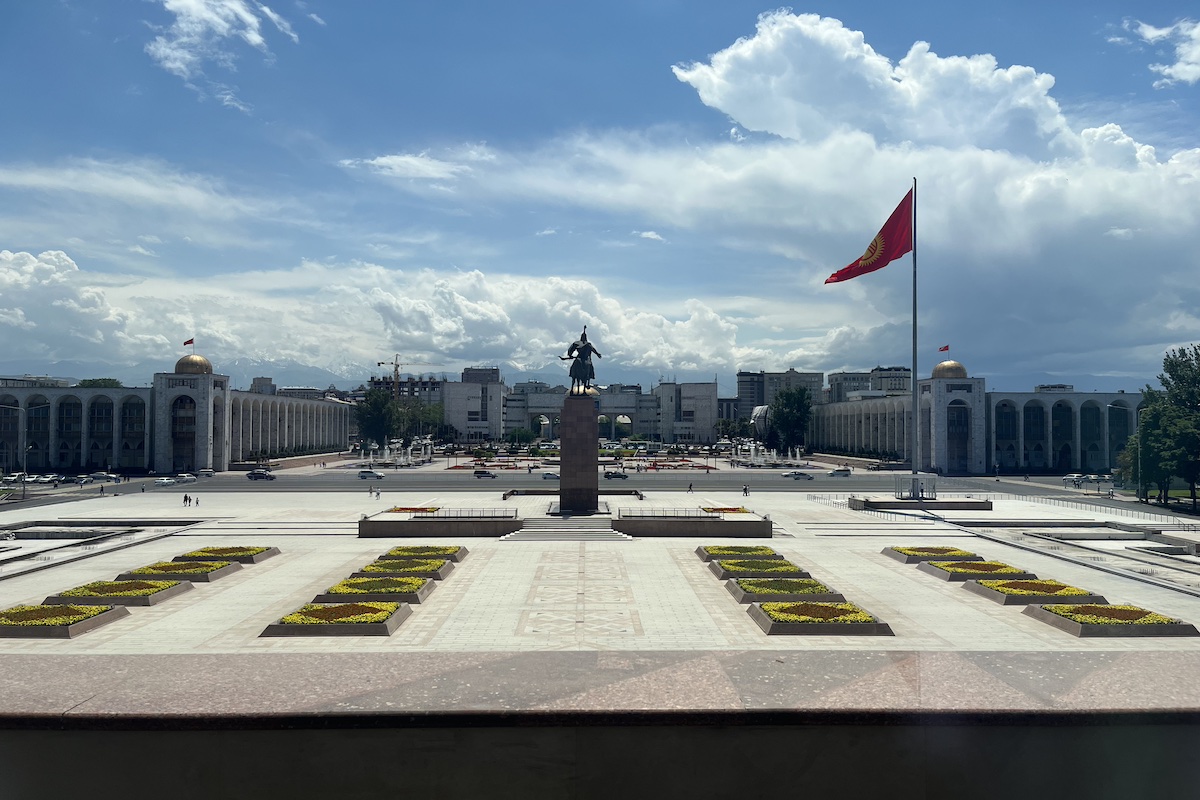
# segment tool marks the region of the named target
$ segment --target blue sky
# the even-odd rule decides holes
[[[746,2],[452,3],[213,0],[3,2],[0,83],[8,105],[0,175],[0,364],[84,359],[113,364],[175,359],[187,337],[216,362],[238,358],[290,359],[356,377],[395,353],[438,372],[484,363],[514,370],[563,370],[556,357],[585,323],[604,355],[600,380],[718,379],[731,395],[735,369],[865,370],[910,361],[908,260],[846,284],[823,286],[824,277],[856,258],[917,176],[922,373],[938,360],[941,344],[996,389],[1021,390],[1043,379],[1134,391],[1158,374],[1165,349],[1200,340],[1200,286],[1200,15],[1182,3],[1011,4],[820,2],[783,10]]]

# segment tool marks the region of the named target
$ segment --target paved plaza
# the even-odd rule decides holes
[[[1025,710],[1200,709],[1200,688],[1178,678],[1200,668],[1200,638],[1080,639],[880,554],[890,545],[952,545],[1105,595],[1110,603],[1132,603],[1190,622],[1200,622],[1200,592],[1172,587],[1145,571],[1105,567],[1103,552],[1139,542],[1095,542],[1093,551],[1060,551],[1039,536],[1039,525],[1138,520],[1141,513],[995,496],[993,512],[947,512],[943,520],[851,511],[840,494],[664,492],[608,498],[611,508],[742,506],[775,522],[774,548],[891,626],[894,637],[766,636],[694,552],[698,545],[759,543],[763,540],[645,538],[626,541],[526,541],[357,538],[357,519],[395,505],[517,509],[521,517],[543,517],[552,498],[482,490],[426,494],[219,492],[200,485],[201,506],[182,506],[182,491],[95,495],[74,503],[6,510],[2,522],[140,523],[140,529],[99,545],[48,548],[35,560],[0,561],[0,608],[41,602],[48,595],[201,547],[247,544],[278,547],[282,554],[152,607],[132,609],[129,617],[71,640],[0,639],[0,712],[24,714],[189,714],[391,712],[419,710],[838,709],[851,708]],[[259,637],[262,629],[399,543],[464,545],[471,553],[390,637]]]

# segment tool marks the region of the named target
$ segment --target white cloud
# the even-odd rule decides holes
[[[446,180],[455,178],[459,174],[470,172],[471,168],[464,164],[459,164],[430,157],[427,153],[386,155],[368,159],[346,159],[339,162],[341,166],[349,168],[365,168],[377,174],[392,178],[427,180]]]
[[[535,236],[541,237],[546,236],[552,236],[557,234],[556,230],[552,228],[547,228],[535,233]]]
[[[153,251],[146,248],[140,245],[133,245],[128,248],[129,252],[139,255],[156,258],[157,254]]]
[[[232,45],[240,42],[256,50],[268,61],[274,58],[261,31],[261,17],[267,19],[282,33],[296,44],[300,40],[286,19],[262,3],[244,0],[159,0],[165,10],[175,18],[167,28],[157,27],[158,35],[145,46],[145,51],[160,67],[184,80],[187,85],[202,94],[210,94],[218,98],[222,104],[246,112],[250,107],[239,99],[234,88],[208,79],[205,69],[209,63],[228,71],[234,71],[237,57]]]
[[[1200,21],[1185,19],[1167,27],[1157,27],[1141,22],[1127,23],[1126,27],[1148,44],[1169,44],[1173,46],[1174,62],[1169,64],[1151,64],[1148,68],[1164,77],[1153,84],[1157,87],[1166,87],[1180,82],[1190,84],[1200,83]]]
[[[641,238],[646,239],[663,242],[666,240],[661,235],[654,231],[633,231],[632,234]]]

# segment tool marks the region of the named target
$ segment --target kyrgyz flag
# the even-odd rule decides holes
[[[183,343],[184,346],[188,346],[194,344],[194,338],[190,338]]]
[[[912,250],[912,208],[913,190],[910,189],[861,257],[849,265],[831,275],[825,282],[827,284],[845,281],[880,269]]]

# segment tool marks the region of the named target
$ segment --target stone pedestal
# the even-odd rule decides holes
[[[561,512],[580,513],[595,512],[598,508],[598,423],[597,398],[591,394],[572,394],[567,395],[560,418],[559,435],[561,446],[559,491],[560,497]]]

